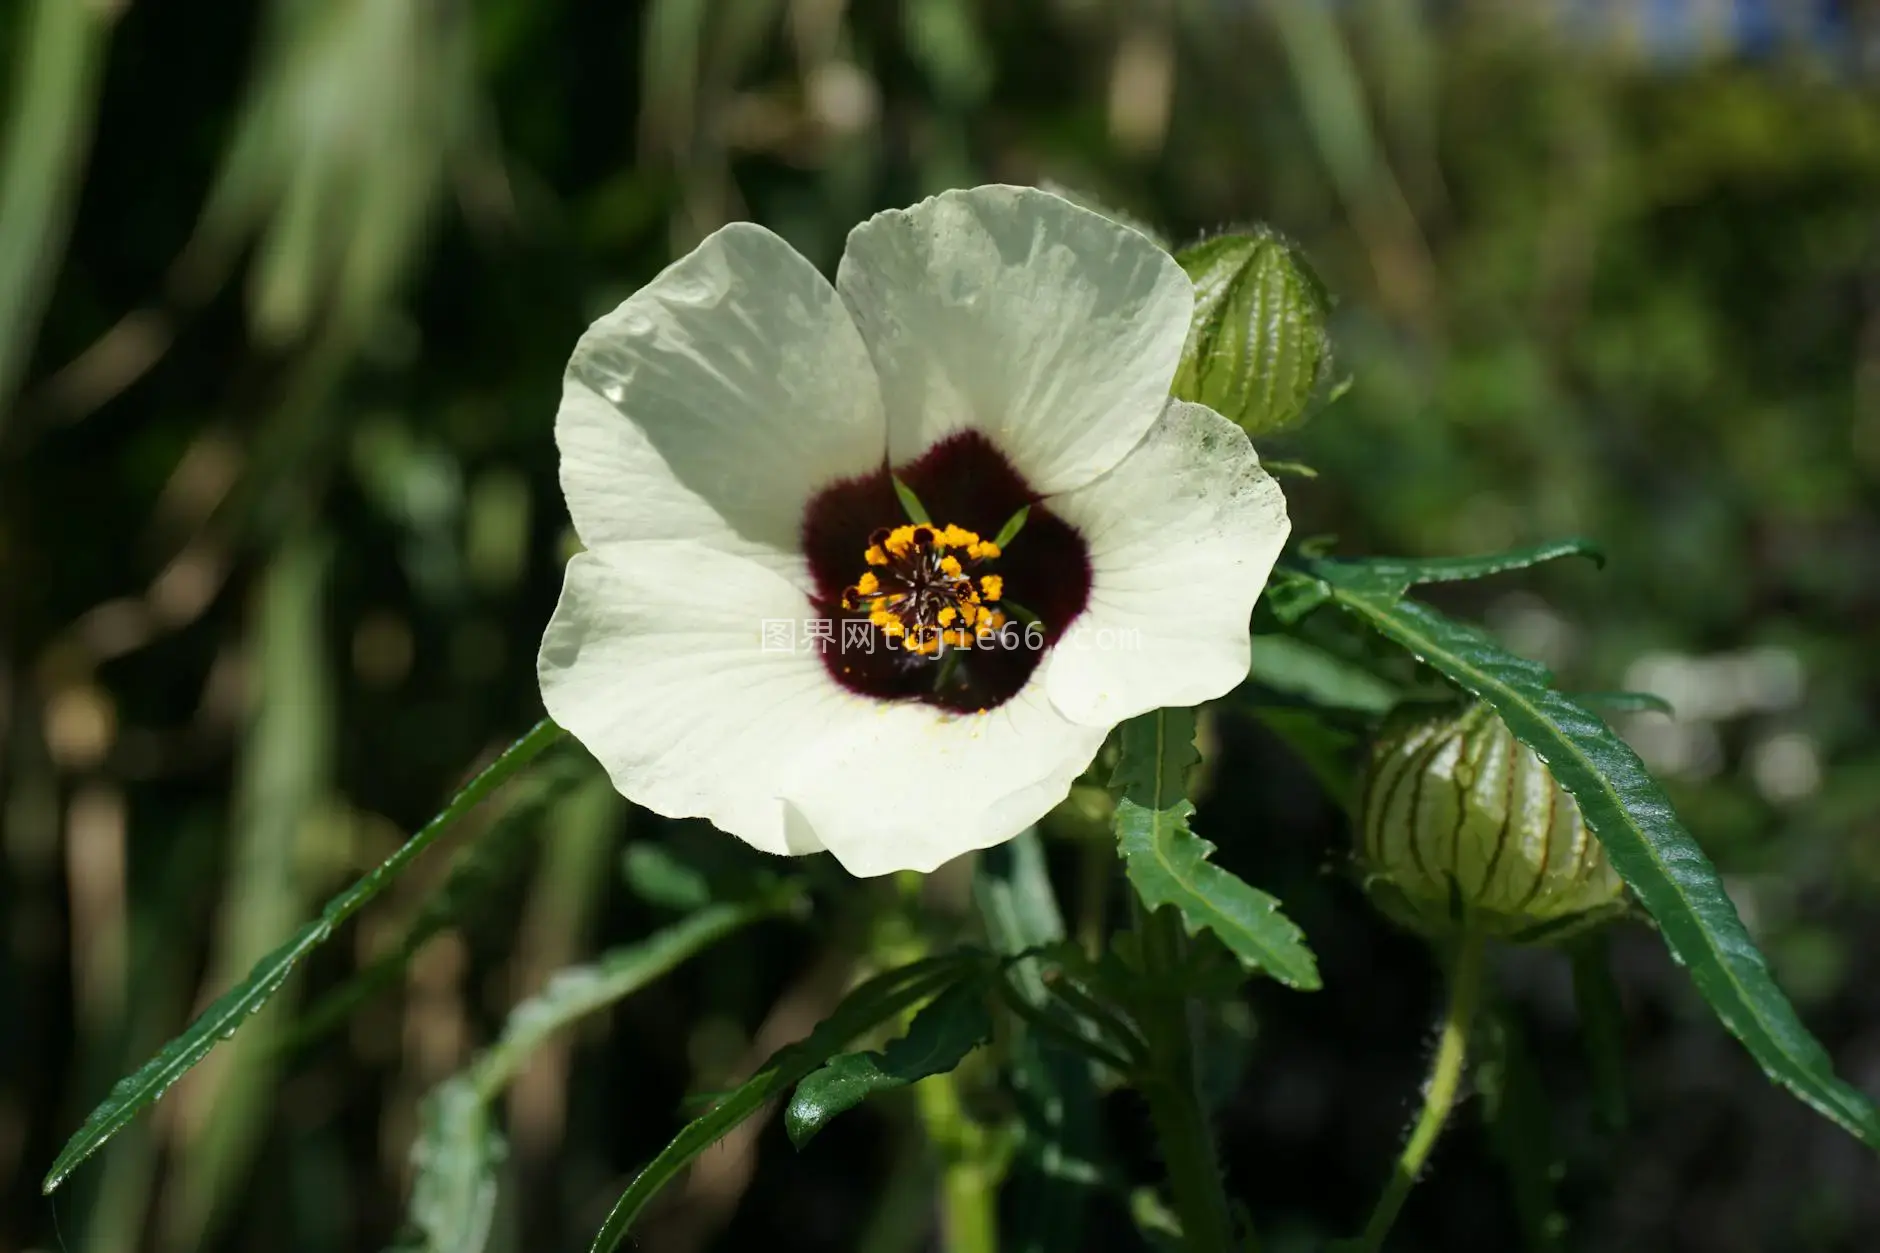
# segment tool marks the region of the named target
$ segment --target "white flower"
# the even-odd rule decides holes
[[[585,552],[573,558],[537,664],[547,711],[595,754],[625,796],[665,816],[698,816],[769,853],[831,852],[855,875],[926,869],[1013,836],[1061,801],[1116,722],[1157,707],[1190,705],[1224,694],[1247,674],[1249,615],[1289,529],[1283,497],[1239,429],[1207,408],[1167,399],[1192,314],[1193,288],[1173,259],[1138,233],[1037,189],[992,186],[950,193],[874,217],[851,232],[835,285],[767,229],[743,223],[723,228],[584,333],[569,363],[557,425],[562,485]],[[924,504],[934,526],[914,532],[889,471]],[[991,542],[1025,505],[1030,513],[1003,552]]]

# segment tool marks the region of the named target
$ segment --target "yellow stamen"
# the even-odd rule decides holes
[[[980,582],[981,591],[987,600],[997,600],[1002,597],[1003,585],[1002,575],[990,574],[981,577]]]
[[[877,575],[871,571],[863,574],[855,585],[855,591],[862,596],[871,596],[877,594],[880,590],[880,584]]]
[[[889,562],[889,558],[881,546],[871,546],[865,550],[864,559],[867,564],[875,566],[886,566]]]

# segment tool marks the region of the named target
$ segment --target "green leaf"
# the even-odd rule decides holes
[[[1330,799],[1349,815],[1356,812],[1354,791],[1356,768],[1349,752],[1357,742],[1357,736],[1332,725],[1311,710],[1266,707],[1254,710],[1254,716],[1297,755]]]
[[[794,1146],[801,1149],[834,1117],[855,1107],[870,1096],[953,1071],[972,1051],[989,1040],[992,1024],[985,1000],[986,988],[977,980],[955,984],[923,1008],[915,1017],[905,1034],[878,1052],[854,1052],[839,1055],[799,1082],[785,1113],[786,1130]]]
[[[1588,826],[1602,842],[1613,865],[1657,921],[1667,944],[1724,1025],[1743,1042],[1767,1073],[1810,1106],[1880,1150],[1880,1112],[1869,1097],[1834,1076],[1831,1060],[1775,984],[1764,957],[1744,927],[1712,864],[1675,815],[1668,800],[1630,747],[1592,712],[1549,686],[1552,676],[1542,667],[1505,651],[1481,632],[1382,589],[1368,570],[1319,560],[1309,567],[1332,601],[1493,707],[1517,738],[1534,750],[1577,802]]]
[[[903,1011],[961,981],[984,973],[983,955],[966,949],[958,953],[923,960],[883,973],[855,988],[834,1011],[803,1040],[778,1051],[749,1080],[719,1098],[708,1110],[687,1124],[659,1155],[643,1168],[616,1203],[591,1246],[591,1253],[613,1253],[645,1205],[692,1160],[786,1089],[814,1071],[857,1036],[899,1016]]]
[[[1082,1253],[1087,1211],[1103,1173],[1101,1135],[1095,1079],[1082,1051],[1038,1030],[1024,1030],[1012,1048],[1008,1071],[1018,1112],[1019,1134],[1013,1165],[1004,1187],[1009,1217],[1002,1246],[1009,1253]],[[1046,867],[1042,843],[1034,829],[979,854],[972,894],[993,951],[1008,958],[1065,940],[1063,918]],[[1023,997],[1033,1011],[1045,1014],[1052,1000],[1037,962],[1017,962],[1004,975],[1010,996]]]
[[[631,889],[648,903],[670,909],[684,911],[702,908],[712,900],[712,885],[706,872],[677,855],[666,845],[650,841],[640,841],[629,845],[623,856],[623,873]]]
[[[1208,405],[1256,437],[1287,427],[1301,419],[1331,365],[1331,346],[1326,324],[1330,303],[1326,290],[1296,247],[1268,228],[1221,235],[1183,250],[1175,256],[1196,286],[1190,334],[1171,391],[1179,399]]]
[[[1193,744],[1195,715],[1192,709],[1168,709],[1147,714],[1123,724],[1122,753],[1110,786],[1120,790],[1115,823],[1130,879],[1147,907],[1175,906],[1191,936],[1204,929],[1212,931],[1246,968],[1260,970],[1291,987],[1311,990],[1321,986],[1314,958],[1297,926],[1279,912],[1279,901],[1206,860],[1215,847],[1190,831],[1187,818],[1195,811],[1185,795],[1185,773],[1200,760]]]
[[[1629,691],[1575,693],[1575,699],[1586,706],[1625,713],[1652,712],[1675,718],[1675,710],[1669,701],[1652,693]]]
[[[453,796],[445,808],[378,867],[328,903],[320,918],[304,926],[292,939],[257,962],[243,981],[217,999],[180,1035],[137,1071],[118,1082],[61,1151],[41,1185],[45,1194],[53,1191],[83,1162],[221,1042],[230,1037],[280,989],[302,958],[325,942],[347,920],[386,888],[423,850],[562,735],[562,730],[545,718]]]
[[[540,764],[531,778],[517,782],[515,798],[478,838],[455,853],[443,885],[428,894],[399,941],[345,983],[326,994],[296,1022],[291,1036],[279,1047],[282,1054],[302,1055],[352,1016],[361,1005],[399,982],[413,959],[435,935],[480,911],[494,893],[520,872],[545,812],[585,773],[597,773],[592,758],[568,756]]]
[[[413,1234],[398,1245],[400,1253],[481,1253],[489,1240],[498,1194],[497,1169],[506,1154],[506,1144],[491,1123],[487,1104],[471,1083],[459,1075],[440,1084],[428,1094],[421,1106],[421,1128],[410,1155],[414,1173],[407,1215]]]
[[[1353,710],[1368,714],[1383,714],[1397,704],[1403,695],[1400,689],[1359,666],[1309,642],[1290,635],[1264,634],[1252,637],[1249,678],[1267,688],[1327,707]]]
[[[636,944],[611,950],[594,961],[558,971],[541,991],[521,1002],[510,1012],[499,1040],[473,1063],[467,1072],[474,1087],[487,1099],[494,1099],[540,1045],[559,1030],[640,990],[704,949],[751,924],[789,911],[799,905],[798,889],[786,884],[750,901],[709,905]]]
[[[1498,553],[1464,557],[1420,559],[1410,558],[1372,558],[1336,561],[1342,586],[1367,589],[1381,595],[1401,596],[1409,587],[1423,584],[1475,580],[1571,556],[1584,556],[1603,567],[1604,555],[1586,539],[1571,538]]]

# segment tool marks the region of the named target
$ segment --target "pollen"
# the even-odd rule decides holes
[[[991,639],[1007,619],[986,603],[1003,597],[1003,576],[984,572],[979,568],[1000,555],[1000,548],[969,529],[951,523],[941,526],[920,523],[879,529],[869,535],[862,562],[867,568],[840,597],[843,610],[861,615],[885,636],[890,646],[919,658],[936,658],[953,649],[967,649]]]

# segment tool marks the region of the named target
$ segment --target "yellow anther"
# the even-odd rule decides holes
[[[959,615],[957,610],[951,607],[944,607],[936,614],[936,621],[942,627],[950,626]]]
[[[991,541],[982,541],[968,546],[968,556],[975,560],[990,560],[998,558],[1002,551],[998,545]]]
[[[979,542],[979,535],[955,524],[948,524],[940,534],[940,543],[946,547],[966,549]]]
[[[950,576],[957,577],[961,576],[963,572],[961,564],[957,558],[949,555],[941,559],[939,567],[942,571]]]
[[[1002,597],[1003,585],[1002,575],[990,574],[981,577],[980,582],[981,591],[988,600],[997,600]]]
[[[865,550],[864,559],[867,564],[874,566],[886,566],[889,562],[889,558],[881,546],[871,546]]]
[[[871,596],[880,592],[880,583],[876,574],[871,571],[863,574],[855,585],[855,591],[861,596]]]

